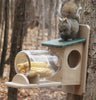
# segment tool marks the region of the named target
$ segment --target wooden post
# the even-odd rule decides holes
[[[75,95],[68,93],[67,96],[66,100],[83,100],[83,96]]]

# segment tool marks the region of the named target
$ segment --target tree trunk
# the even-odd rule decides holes
[[[49,20],[48,33],[48,40],[51,40],[52,36],[52,10],[54,1],[52,0],[53,1],[49,0],[49,8],[50,6],[49,13]]]
[[[8,39],[9,27],[9,0],[5,0],[5,26],[4,37],[3,48],[1,57],[0,70],[0,77],[2,77],[3,76],[4,64],[6,56],[7,48]]]
[[[91,34],[90,36],[89,55],[88,69],[87,71],[87,81],[86,90],[83,100],[96,100],[96,65],[94,66],[92,65],[96,64],[96,0],[85,0],[81,2],[83,5],[82,19],[82,23],[83,22],[87,24],[89,24],[91,31],[90,30]]]
[[[0,23],[1,25],[1,21],[2,11],[2,0],[0,0]]]
[[[12,81],[12,79],[16,73],[15,74],[14,64],[14,60],[16,55],[22,48],[23,39],[24,35],[24,28],[25,14],[25,2],[26,4],[25,0],[16,0],[15,7],[14,21],[13,28],[12,36],[11,41],[12,44],[11,45],[10,60],[10,77],[9,81]],[[17,89],[13,88],[8,88],[8,100],[17,100]]]
[[[86,91],[84,95],[83,94],[83,98],[79,96],[73,95],[68,94],[67,99],[68,100],[96,100],[96,0],[80,0],[82,7],[83,8],[81,14],[81,23],[87,24],[89,25],[91,30],[90,33],[91,31],[90,38],[89,49],[88,64],[87,76],[86,87]]]
[[[0,52],[1,50],[3,40],[2,42],[2,40],[5,27],[5,0],[2,0],[2,2],[1,6],[2,4],[1,8],[2,8],[0,12],[1,12],[0,27],[1,31],[0,36]]]

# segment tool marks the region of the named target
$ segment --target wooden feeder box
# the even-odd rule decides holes
[[[52,40],[45,42],[42,43],[43,46],[47,46],[49,50],[52,54],[55,54],[59,58],[61,63],[61,67],[59,71],[55,75],[50,78],[47,78],[48,81],[44,82],[44,83],[30,84],[28,80],[24,75],[18,74],[14,77],[12,82],[6,82],[5,84],[10,87],[21,88],[33,88],[38,87],[55,86],[62,85],[62,90],[66,93],[70,93],[74,94],[81,95],[84,93],[85,93],[86,77],[87,67],[88,51],[89,37],[90,33],[90,29],[88,25],[80,25],[79,32],[79,37],[81,38],[76,39],[76,40],[60,42],[59,39]],[[19,81],[20,79],[22,79],[22,85],[20,80],[20,83]],[[24,83],[26,84],[23,84]]]

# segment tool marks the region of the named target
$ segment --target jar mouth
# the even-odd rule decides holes
[[[18,53],[15,58],[14,65],[16,73],[21,73],[25,75],[26,76],[28,76],[30,71],[31,67],[30,59],[27,53],[22,51]],[[24,67],[21,65],[23,64],[26,63],[28,65],[27,68],[26,72],[21,71],[23,72],[21,72],[19,71],[20,67]],[[21,58],[21,59],[20,60],[20,58]]]

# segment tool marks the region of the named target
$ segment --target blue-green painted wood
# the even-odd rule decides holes
[[[55,47],[59,48],[68,46],[73,45],[78,43],[82,43],[86,41],[86,39],[82,38],[78,38],[80,39],[76,39],[71,41],[64,41],[60,42],[61,39],[57,39],[48,41],[42,43],[42,46]]]

